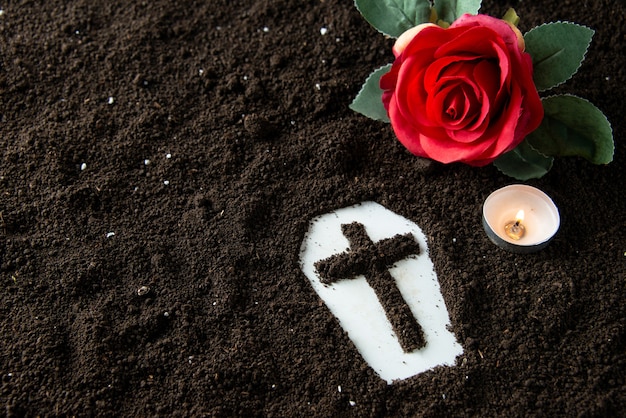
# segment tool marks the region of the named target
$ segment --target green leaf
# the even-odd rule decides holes
[[[355,0],[355,6],[366,20],[376,29],[382,33],[393,38],[397,38],[407,30],[419,24],[428,22],[430,18],[430,10],[431,6],[429,0]]]
[[[566,22],[557,22],[540,25],[534,28],[524,35],[526,50],[532,57],[534,70],[534,82],[539,91],[550,89],[566,81],[577,72],[584,58],[594,33],[592,29],[577,24]]]
[[[382,121],[389,122],[387,112],[383,104],[382,99],[383,90],[379,86],[380,78],[390,70],[392,64],[388,64],[376,70],[369,75],[359,92],[349,107],[353,110],[366,116],[373,119]]]
[[[481,0],[435,0],[434,5],[438,18],[446,22],[451,23],[464,14],[467,13],[474,15],[478,14],[481,4]]]
[[[607,164],[612,161],[614,152],[614,145],[612,129],[610,124],[606,117],[598,108],[588,101],[579,97],[571,95],[559,95],[545,98],[542,101],[544,109],[544,118],[539,128],[530,134],[527,139],[532,146],[545,155],[556,156],[580,156],[596,164]]]
[[[526,180],[534,178],[539,178],[546,174],[551,169],[553,162],[553,158],[543,155],[531,146],[528,141],[525,140],[513,150],[500,156],[494,161],[494,165],[504,174],[519,180]]]

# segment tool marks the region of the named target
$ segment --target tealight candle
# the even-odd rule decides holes
[[[517,184],[504,187],[492,193],[485,201],[483,205],[483,226],[489,238],[497,245],[506,250],[517,253],[530,253],[545,248],[558,230],[560,225],[560,218],[558,209],[550,197],[538,189],[530,186]]]

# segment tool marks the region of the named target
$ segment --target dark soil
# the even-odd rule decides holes
[[[593,44],[579,73],[558,91],[581,95],[602,109],[614,126],[616,158],[609,166],[595,166],[579,158],[560,159],[544,179],[527,182],[549,193],[561,210],[562,228],[548,248],[532,255],[513,255],[493,246],[481,228],[481,204],[491,191],[514,182],[494,169],[434,164],[411,156],[394,138],[390,127],[351,112],[347,107],[369,72],[391,60],[391,43],[365,23],[350,0],[89,1],[8,0],[1,4],[0,27],[0,350],[1,400],[6,416],[519,416],[619,416],[626,410],[626,201],[624,194],[626,53],[625,6],[614,0],[514,2],[484,0],[482,11],[497,16],[515,5],[524,31],[546,21],[571,20],[597,29]],[[370,199],[417,223],[428,237],[429,248],[455,334],[465,350],[455,366],[438,368],[388,386],[365,362],[299,268],[299,250],[310,220],[315,216]]]

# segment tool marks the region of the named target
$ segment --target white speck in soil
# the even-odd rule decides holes
[[[137,295],[139,296],[143,296],[147,295],[150,291],[150,288],[147,286],[142,286],[137,289]]]
[[[106,234],[106,238],[110,238],[116,235],[115,234],[114,232],[109,232]]]
[[[325,27],[322,27],[320,30],[320,34],[322,35],[326,35],[328,31],[329,30]]]
[[[110,96],[108,99],[108,104],[111,105],[115,102],[115,101],[114,97]]]
[[[170,181],[168,180],[166,180],[162,183],[167,186],[168,185],[170,184]]]
[[[86,163],[82,163],[80,167],[80,170],[83,171],[87,168],[87,164]]]

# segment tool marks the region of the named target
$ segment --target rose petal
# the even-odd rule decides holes
[[[434,94],[429,95],[426,104],[426,109],[429,119],[433,121],[436,125],[444,127],[448,124],[446,120],[446,107],[445,102],[449,99],[451,95],[458,96],[458,83],[448,83]]]
[[[437,49],[444,43],[454,38],[454,33],[450,33],[449,29],[444,29],[438,26],[427,26],[411,39],[409,43],[405,47],[401,54],[398,58],[402,59],[404,57],[420,57],[425,60],[433,57]]]
[[[416,66],[406,65],[399,71],[398,81],[395,90],[398,102],[403,110],[403,116],[407,119],[414,120],[415,123],[428,126],[432,124],[425,112],[426,101],[428,96],[426,91],[422,82],[424,78],[423,73],[423,69]]]
[[[445,118],[448,125],[456,125],[466,119],[470,107],[470,101],[463,86],[456,86],[444,100],[443,102],[442,115]]]
[[[419,132],[412,127],[403,117],[400,112],[396,100],[392,99],[389,103],[389,107],[388,111],[390,119],[396,122],[392,125],[395,135],[408,151],[417,156],[428,157],[421,146],[419,139]]]
[[[402,54],[402,53],[406,47],[416,35],[424,29],[428,27],[438,27],[433,23],[424,23],[407,30],[398,37],[392,48],[395,57],[397,57]]]
[[[519,30],[515,31],[509,23],[503,20],[482,14],[474,15],[464,14],[453,22],[450,28],[478,26],[489,28],[493,30],[505,41],[507,45],[511,46],[516,45],[518,50],[522,51],[525,49],[519,48],[520,40],[523,45],[523,38]]]

